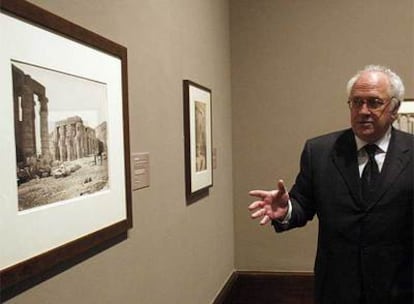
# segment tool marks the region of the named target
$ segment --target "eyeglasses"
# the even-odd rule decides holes
[[[377,97],[370,97],[364,98],[358,97],[354,97],[350,99],[349,98],[348,103],[350,109],[361,109],[365,103],[369,110],[377,110],[383,107],[386,103],[386,101]]]

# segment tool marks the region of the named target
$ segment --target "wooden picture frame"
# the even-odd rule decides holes
[[[403,100],[398,111],[397,119],[394,121],[393,126],[397,129],[413,134],[414,134],[414,98],[407,98]]]
[[[184,104],[184,126],[185,148],[185,168],[186,190],[186,199],[189,204],[209,194],[209,188],[213,186],[212,153],[212,94],[211,90],[201,85],[189,80],[183,80]]]
[[[0,198],[0,233],[2,237],[2,252],[0,262],[1,299],[6,300],[44,280],[127,238],[127,232],[132,226],[127,78],[127,49],[122,46],[23,0],[0,0],[0,28],[2,48],[0,56],[0,77],[2,84],[0,110],[2,114],[0,142],[2,149],[3,164],[0,176],[2,191]]]

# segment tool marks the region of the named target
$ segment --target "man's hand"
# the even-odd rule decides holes
[[[248,208],[252,213],[251,216],[254,219],[262,217],[260,224],[264,225],[273,220],[283,220],[288,212],[288,207],[289,195],[285,187],[283,180],[278,180],[278,190],[264,191],[266,190],[254,190],[249,192],[249,195],[256,197],[260,199],[250,204]]]

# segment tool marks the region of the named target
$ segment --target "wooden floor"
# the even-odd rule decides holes
[[[313,275],[305,273],[285,273],[263,272],[235,272],[219,298],[215,302],[215,304],[304,304],[314,304],[313,297]]]

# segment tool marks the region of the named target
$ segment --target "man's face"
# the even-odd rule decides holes
[[[357,98],[359,98],[365,101],[363,105],[359,107],[351,107],[350,111],[351,125],[354,132],[361,139],[369,143],[373,143],[382,137],[386,132],[395,119],[396,115],[394,110],[394,106],[389,95],[389,90],[390,86],[389,81],[386,75],[380,72],[366,72],[361,74],[352,88],[350,96],[350,100]],[[384,101],[384,104],[376,109],[371,109],[366,105],[367,98],[377,98],[380,100]]]

